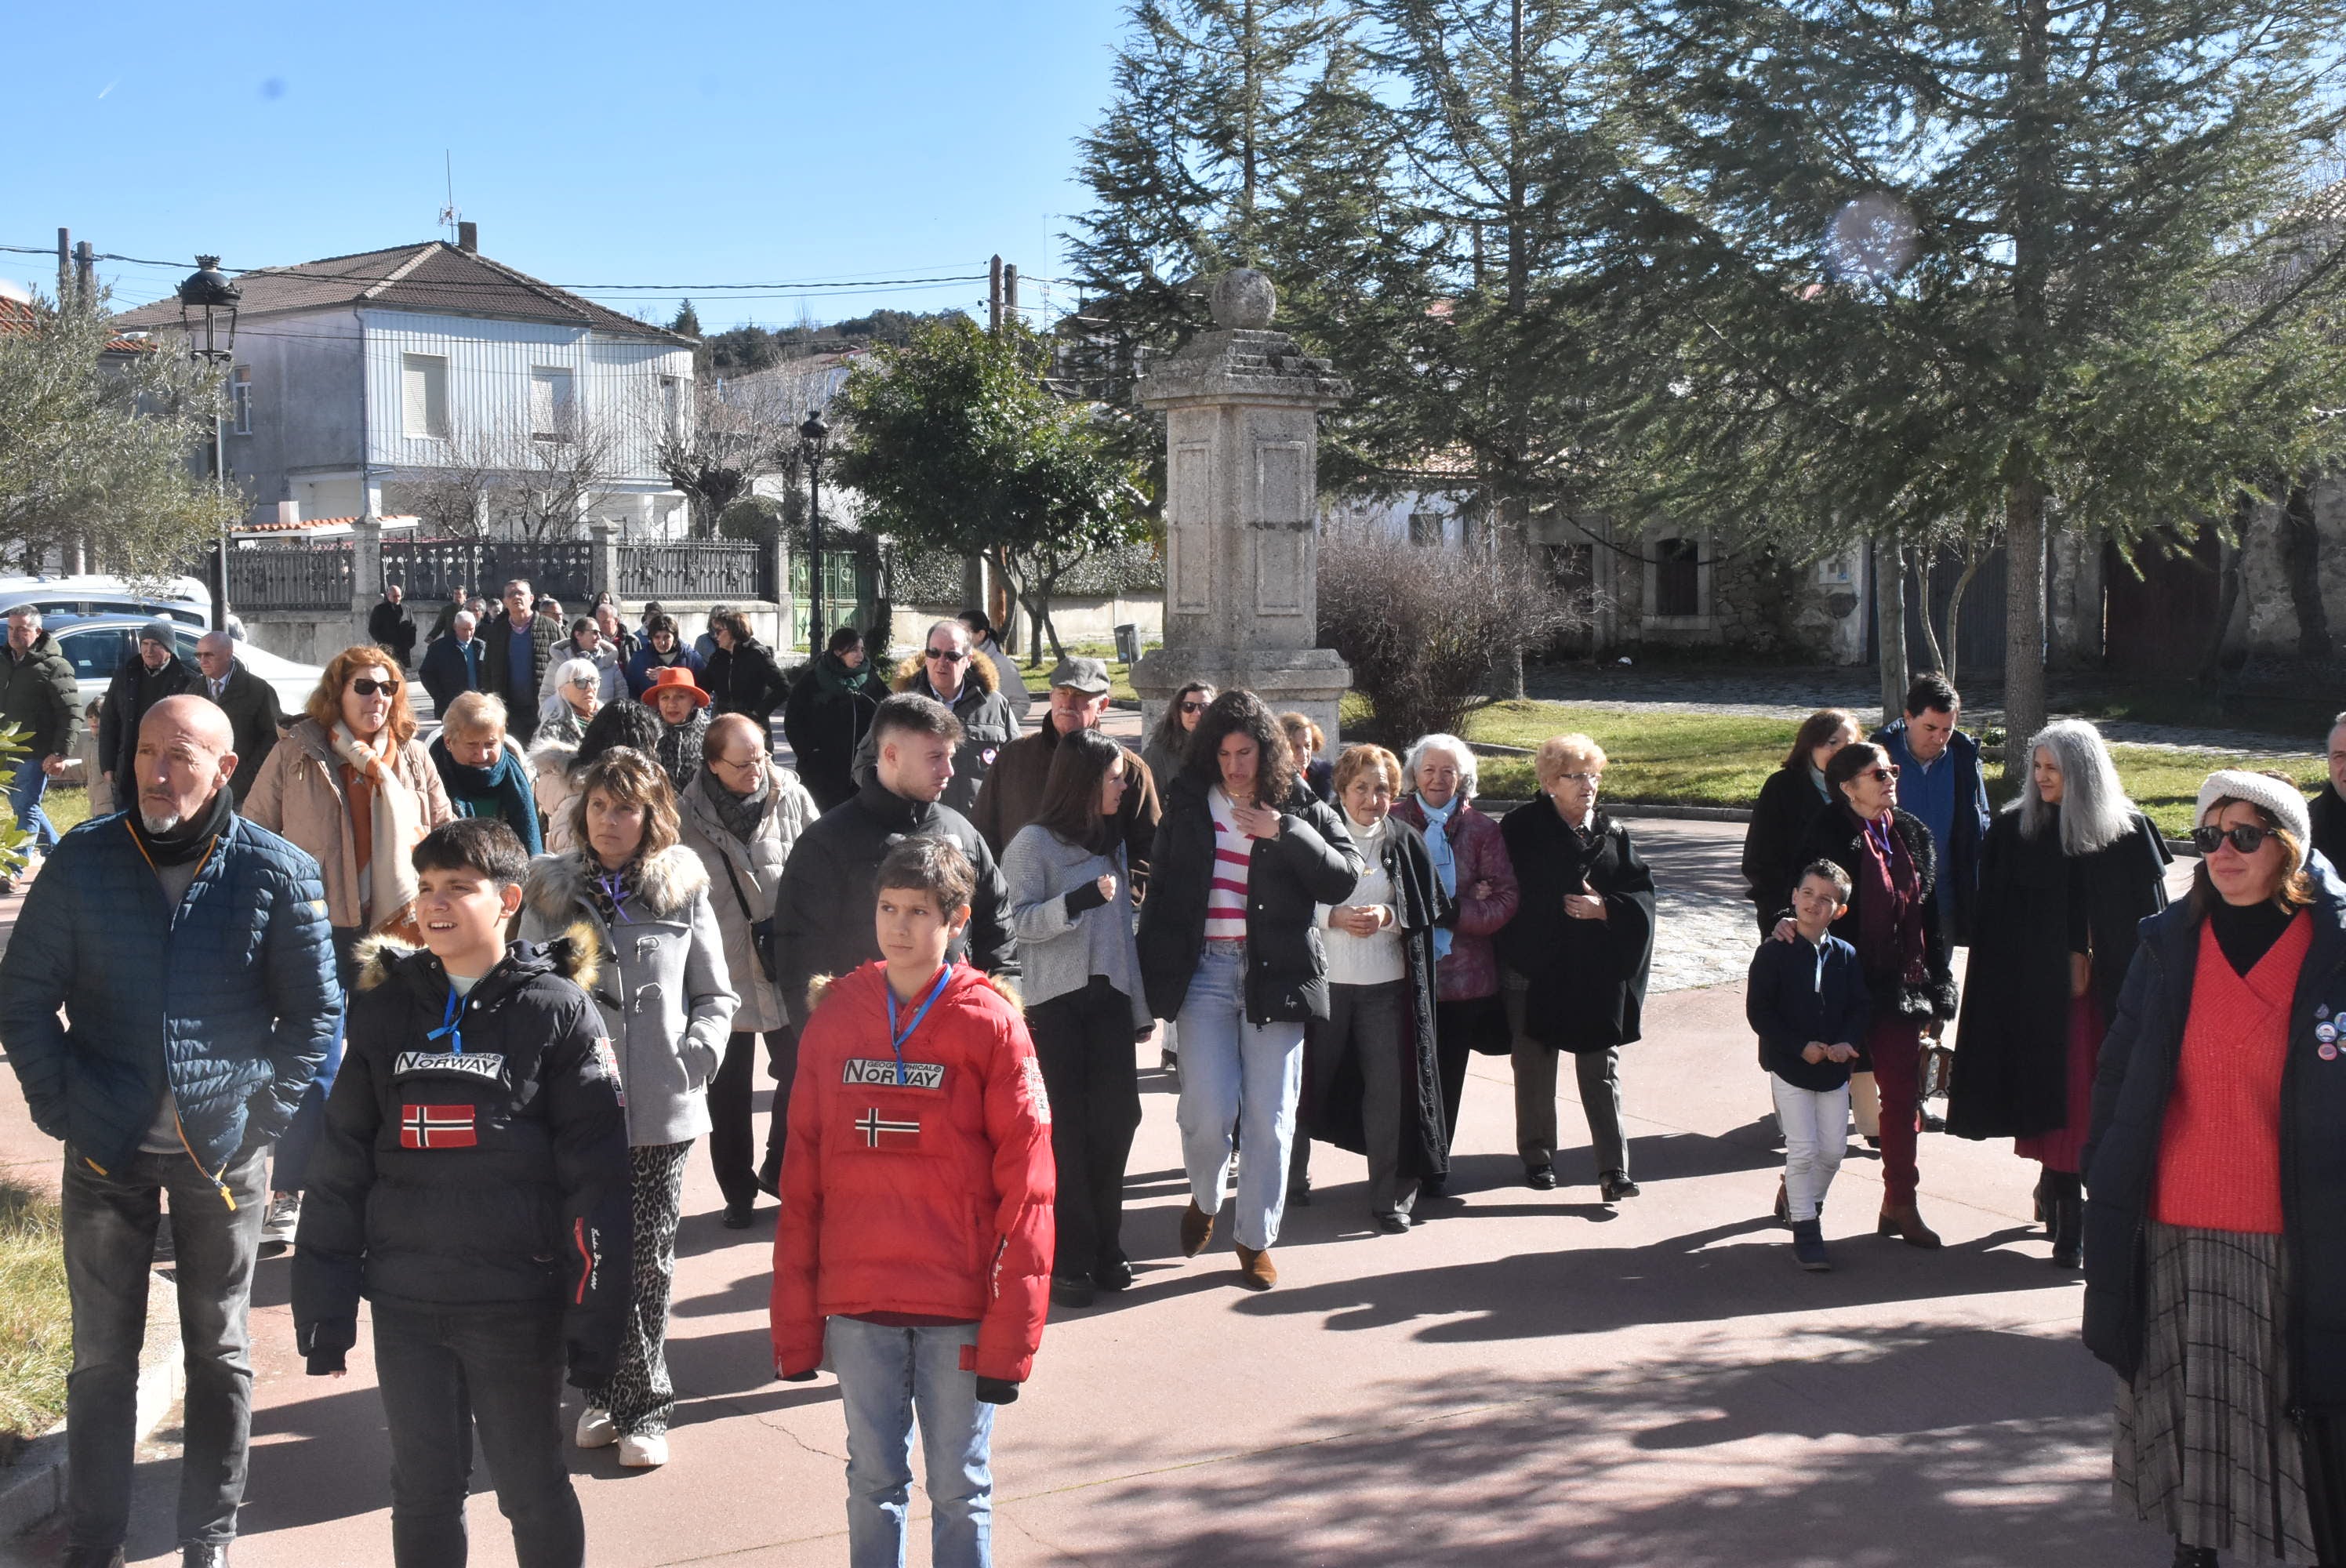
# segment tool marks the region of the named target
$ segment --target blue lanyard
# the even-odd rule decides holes
[[[621,873],[611,873],[598,876],[597,884],[612,903],[614,915],[620,923],[631,924],[635,922],[624,909],[625,902],[633,896],[632,892],[625,889]]]
[[[1875,823],[1865,823],[1864,828],[1866,835],[1874,845],[1886,864],[1890,860],[1892,851],[1892,834],[1893,830],[1889,814],[1885,812],[1879,821],[1879,831],[1877,835]]]
[[[903,1043],[914,1033],[950,980],[953,967],[950,962],[941,967],[937,980],[918,1009],[902,1028],[898,1028],[898,1004],[892,987],[883,984],[892,1045],[896,1065],[895,1085],[903,1086],[905,1081],[903,1050]]]
[[[426,1040],[437,1040],[444,1036],[449,1037],[452,1054],[464,1054],[464,1050],[459,1022],[462,1007],[461,1000],[452,983],[444,1012],[444,1020],[441,1027],[427,1033]]]

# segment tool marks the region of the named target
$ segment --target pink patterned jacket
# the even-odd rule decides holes
[[[1496,995],[1500,987],[1498,966],[1490,938],[1515,914],[1521,893],[1497,821],[1468,804],[1463,804],[1451,817],[1446,833],[1455,860],[1457,918],[1450,952],[1438,962],[1437,998],[1447,1003]],[[1423,831],[1427,818],[1413,793],[1393,806],[1392,815]],[[1488,881],[1492,895],[1480,900],[1471,895],[1477,881]]]

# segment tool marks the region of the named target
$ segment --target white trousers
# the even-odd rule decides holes
[[[1850,1092],[1846,1084],[1824,1092],[1798,1087],[1771,1074],[1769,1079],[1786,1147],[1785,1180],[1790,1218],[1796,1222],[1814,1219],[1841,1161],[1846,1145],[1850,1115]]]

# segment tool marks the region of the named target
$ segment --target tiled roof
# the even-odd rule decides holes
[[[31,304],[0,294],[0,332],[19,336],[31,336],[36,330],[38,319]],[[113,353],[140,353],[156,351],[158,345],[146,339],[117,336],[107,342],[103,351]]]
[[[301,534],[336,527],[348,528],[361,521],[356,515],[239,524],[232,532],[241,535],[253,534]],[[421,519],[413,514],[382,514],[376,521],[386,527],[412,528],[420,525]]]
[[[505,320],[550,322],[684,345],[694,341],[631,317],[438,239],[401,247],[246,272],[237,280],[242,289],[241,314],[246,317],[362,304]],[[122,314],[117,321],[125,327],[178,326],[180,319],[176,300],[166,299]]]

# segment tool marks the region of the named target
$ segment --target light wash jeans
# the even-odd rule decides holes
[[[26,757],[16,764],[7,784],[7,796],[16,827],[34,835],[31,847],[44,855],[56,848],[59,838],[42,804],[50,779],[42,765],[43,759]]]
[[[838,1377],[847,1426],[851,1568],[902,1568],[904,1561],[913,1431],[917,1416],[932,1512],[932,1561],[935,1568],[988,1568],[991,1563],[990,1439],[996,1407],[975,1399],[976,1379],[963,1359],[977,1344],[976,1324],[892,1328],[834,1315],[825,1322],[825,1359]]]
[[[1276,1239],[1281,1223],[1301,1079],[1304,1025],[1300,1023],[1250,1023],[1244,1015],[1245,960],[1234,950],[1209,943],[1185,996],[1178,1022],[1181,1044],[1178,1121],[1193,1200],[1208,1216],[1219,1212],[1232,1149],[1231,1128],[1239,1124],[1239,1174],[1231,1233],[1239,1244],[1253,1250],[1267,1250]]]
[[[1846,1145],[1850,1115],[1850,1090],[1846,1084],[1828,1091],[1814,1091],[1797,1086],[1772,1074],[1769,1079],[1786,1146],[1785,1187],[1790,1218],[1795,1222],[1814,1219],[1841,1164]]]

